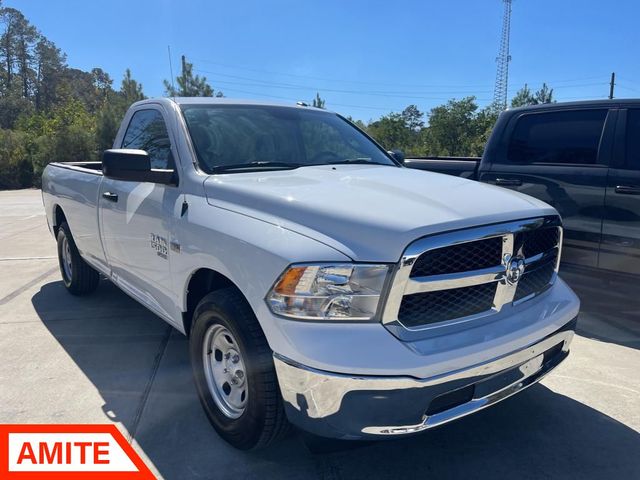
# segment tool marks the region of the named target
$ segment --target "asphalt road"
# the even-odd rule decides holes
[[[94,295],[80,299],[65,293],[58,271],[54,241],[47,229],[39,190],[0,192],[0,423],[116,423],[157,475],[169,479],[224,478],[368,478],[531,478],[640,479],[640,284],[632,285],[574,272],[562,274],[584,300],[578,333],[569,359],[540,384],[478,414],[411,438],[364,444],[322,441],[310,449],[297,432],[268,451],[247,453],[234,450],[219,439],[202,412],[191,379],[186,339],[105,280]]]

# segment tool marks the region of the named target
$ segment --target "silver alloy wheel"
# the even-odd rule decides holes
[[[62,241],[61,253],[62,257],[62,265],[66,279],[71,282],[72,276],[72,257],[70,248],[70,244],[65,234]]]
[[[248,385],[242,353],[237,342],[228,329],[218,323],[210,326],[205,334],[203,345],[203,360],[206,379],[209,390],[217,406],[224,415],[232,419],[239,418],[245,411],[248,395]]]

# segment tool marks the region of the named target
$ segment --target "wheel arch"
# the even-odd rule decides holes
[[[202,298],[211,292],[226,288],[232,288],[238,291],[249,305],[247,298],[237,285],[229,278],[225,275],[211,268],[203,267],[193,271],[189,278],[184,292],[186,309],[182,315],[183,326],[185,334],[189,337],[192,323],[194,310]]]
[[[54,235],[57,237],[58,232],[59,228],[62,223],[67,221],[66,216],[62,208],[59,204],[55,204],[53,208],[53,213],[52,217],[53,223],[52,227]]]

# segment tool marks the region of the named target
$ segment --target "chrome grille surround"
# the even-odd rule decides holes
[[[392,333],[401,338],[412,339],[417,334],[425,334],[429,332],[435,334],[444,333],[457,325],[477,320],[498,313],[505,307],[518,304],[528,300],[543,292],[555,282],[559,265],[563,233],[560,218],[556,216],[546,216],[455,231],[420,238],[409,245],[395,269],[382,314],[382,322]],[[467,316],[414,326],[404,326],[399,318],[400,307],[405,296],[409,295],[455,289],[485,284],[495,282],[497,284],[492,307],[485,311]],[[502,240],[502,262],[498,265],[477,270],[417,277],[412,277],[411,273],[417,259],[426,252],[469,242],[480,241],[500,236]],[[524,233],[532,232],[540,228],[558,228],[557,243],[553,249],[526,258],[523,254],[524,250],[522,243],[516,247],[516,237],[522,238]],[[545,287],[515,300],[519,281],[536,267],[548,261],[554,262],[551,279]],[[508,280],[508,268],[513,259],[524,259],[524,272],[516,282]]]

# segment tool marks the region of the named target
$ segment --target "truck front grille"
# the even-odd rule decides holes
[[[414,327],[430,323],[436,323],[455,318],[465,317],[483,312],[492,308],[496,290],[496,282],[472,286],[440,291],[413,294],[404,296],[400,308],[399,317],[405,327]]]
[[[527,269],[518,283],[515,296],[513,301],[519,301],[533,295],[540,293],[550,286],[555,273],[557,259],[555,254],[551,254],[549,258],[542,261],[531,264],[528,270]]]
[[[559,241],[560,229],[556,227],[552,227],[548,228],[543,228],[531,231],[521,232],[515,235],[515,251],[518,252],[521,248],[522,254],[525,258],[529,258],[550,251],[558,245]]]
[[[417,260],[411,272],[410,277],[418,277],[468,271],[486,268],[500,264],[502,256],[502,239],[498,237],[436,249],[423,253]]]
[[[397,323],[409,330],[437,327],[468,320],[498,312],[506,305],[527,300],[545,291],[555,280],[560,257],[562,233],[559,217],[542,217],[534,219],[465,230],[420,239],[410,245],[405,252],[394,278],[383,316],[383,323]]]

